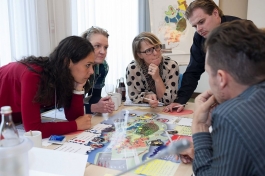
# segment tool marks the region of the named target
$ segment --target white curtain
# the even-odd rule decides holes
[[[121,77],[125,77],[125,70],[127,66],[133,58],[132,51],[132,46],[131,46],[133,38],[139,33],[138,10],[138,0],[132,0],[128,1],[122,0],[79,0],[77,1],[73,1],[71,6],[73,11],[72,14],[77,14],[72,16],[73,32],[74,35],[81,35],[83,31],[84,31],[92,26],[98,26],[103,28],[107,30],[109,34],[109,45],[107,57],[106,59],[109,65],[109,72],[106,79],[106,83],[116,85],[116,80]],[[105,93],[104,88],[102,94],[103,96]]]
[[[32,55],[38,55],[47,53],[50,49],[48,43],[49,45],[49,37],[47,37],[49,33],[49,28],[40,28],[43,26],[47,26],[48,17],[47,12],[47,5],[46,0],[40,0],[36,1],[26,0],[21,1],[13,0],[1,0],[0,5],[0,10],[2,14],[0,19],[1,24],[0,32],[2,36],[0,42],[0,48],[1,46],[0,55],[0,66],[4,65],[10,62],[18,60],[25,56]],[[41,6],[41,9],[37,8]]]
[[[35,0],[37,1],[29,0],[0,0],[0,10],[2,14],[0,20],[0,24],[2,24],[0,30],[1,35],[0,46],[0,66],[6,65],[8,63],[14,61],[19,60],[23,57],[32,55],[39,56],[46,56],[58,45],[59,41],[67,36],[72,35],[71,10],[70,4],[71,0]]]
[[[38,56],[47,56],[62,39],[71,35],[81,35],[81,33],[92,26],[98,26],[106,29],[109,33],[109,47],[106,60],[109,64],[109,72],[105,83],[116,85],[116,80],[121,77],[125,77],[125,71],[126,67],[133,58],[131,44],[133,39],[139,32],[139,8],[140,4],[138,0],[132,0],[128,1],[120,0],[38,0],[0,0],[0,6],[1,16],[0,20],[1,24],[0,32],[1,36],[0,45],[0,66],[4,65],[12,61],[18,60],[25,56],[33,55]]]

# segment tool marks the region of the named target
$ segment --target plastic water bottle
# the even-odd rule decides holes
[[[9,147],[17,145],[20,143],[19,135],[14,123],[13,124],[12,115],[12,111],[10,106],[4,106],[2,107],[1,108],[1,113],[2,119],[0,129],[0,147]]]

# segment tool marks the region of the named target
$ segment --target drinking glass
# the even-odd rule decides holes
[[[113,94],[114,90],[114,85],[112,84],[106,84],[105,86],[105,90],[108,95],[111,96]]]

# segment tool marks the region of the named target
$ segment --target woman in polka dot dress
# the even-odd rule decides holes
[[[163,57],[161,50],[161,43],[157,37],[153,34],[148,32],[143,32],[136,36],[133,41],[132,46],[133,53],[135,60],[128,65],[126,69],[126,81],[128,88],[128,93],[130,100],[135,103],[139,103],[148,102],[151,107],[157,107],[159,101],[167,105],[173,102],[177,98],[179,67],[176,61],[172,60],[168,57]]]

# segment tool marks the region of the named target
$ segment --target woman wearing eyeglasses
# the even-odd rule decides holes
[[[132,47],[133,53],[135,60],[130,63],[127,67],[126,72],[126,81],[128,88],[128,93],[130,100],[135,103],[139,103],[148,102],[151,107],[157,107],[159,102],[161,102],[165,105],[172,103],[177,97],[178,82],[179,68],[177,62],[172,60],[168,57],[163,57],[161,50],[161,43],[157,37],[153,34],[148,32],[143,32],[134,38],[132,43]]]
[[[85,31],[81,36],[89,41],[90,41],[94,48],[95,56],[94,75],[92,75],[89,79],[89,85],[85,87],[86,94],[84,100],[86,109],[86,113],[90,114],[93,113],[99,112],[100,113],[109,113],[113,112],[114,108],[114,104],[109,96],[101,98],[101,93],[102,89],[105,85],[105,79],[108,73],[108,69],[109,69],[108,65],[105,59],[107,54],[108,44],[108,38],[109,34],[108,33],[105,29],[98,27],[96,27],[92,26],[92,27]]]

